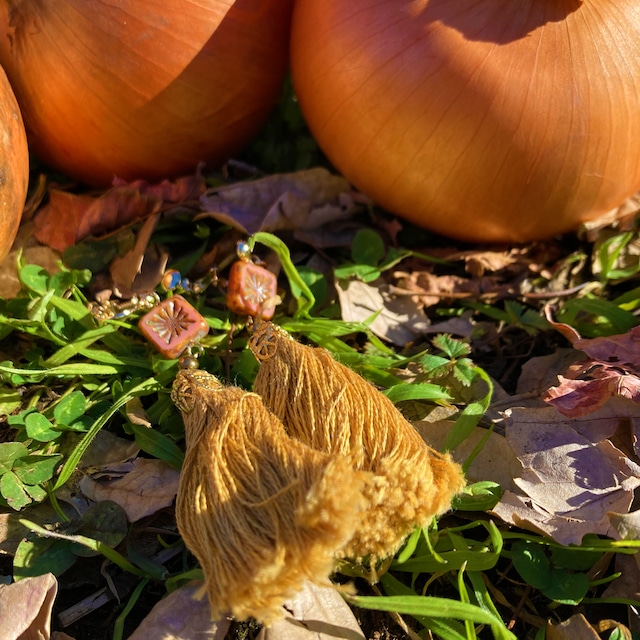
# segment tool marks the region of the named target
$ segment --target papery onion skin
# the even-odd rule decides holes
[[[0,262],[6,257],[16,236],[21,220],[28,187],[29,173],[29,155],[26,135],[21,113],[11,87],[4,72],[0,67]]]
[[[292,0],[5,0],[0,9],[0,63],[4,65],[22,110],[32,151],[46,162],[71,177],[95,186],[109,186],[115,178],[156,180],[194,171],[201,160],[217,166],[245,145],[256,134],[279,97],[288,62],[288,38]]]
[[[640,188],[640,2],[634,0],[306,0],[297,0],[293,16],[291,58],[293,82],[304,115],[320,147],[347,179],[389,211],[443,235],[471,242],[527,242],[566,232],[613,209]]]

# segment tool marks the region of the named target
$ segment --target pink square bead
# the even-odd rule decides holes
[[[139,328],[148,341],[165,357],[171,359],[177,358],[191,344],[197,342],[208,333],[209,327],[201,314],[180,295],[174,295],[160,303],[140,319]]]
[[[232,311],[243,315],[247,315],[268,320],[273,317],[276,307],[272,304],[264,304],[274,299],[277,293],[277,279],[275,275],[265,268],[248,261],[238,261],[232,265],[228,280],[228,287],[226,301],[227,307]]]

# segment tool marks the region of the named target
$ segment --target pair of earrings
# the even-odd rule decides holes
[[[303,345],[269,321],[276,293],[274,276],[248,259],[241,259],[235,276],[230,275],[227,299],[233,310],[258,318],[248,345],[260,364],[253,393],[220,383],[214,376],[200,369],[189,349],[209,331],[204,319],[182,296],[174,295],[152,309],[140,321],[140,330],[165,356],[176,357],[185,352],[171,394],[185,423],[186,451],[176,505],[177,525],[186,545],[201,564],[213,617],[230,613],[240,620],[252,616],[266,625],[282,615],[282,604],[300,590],[306,580],[326,585],[337,558],[379,560],[393,555],[415,527],[422,527],[450,507],[451,499],[465,486],[462,470],[451,458],[428,447],[416,431],[387,398],[352,370],[337,362],[326,350]]]
[[[451,458],[430,448],[389,400],[356,373],[335,361],[325,349],[303,346],[276,325],[259,322],[248,344],[261,365],[252,393],[221,383],[186,357],[173,385],[172,398],[184,418],[187,448],[176,505],[177,524],[187,546],[201,563],[213,616],[229,612],[239,620],[251,616],[266,624],[282,615],[282,604],[300,590],[306,580],[326,585],[337,558],[378,560],[392,556],[415,527],[426,527],[433,517],[449,510],[452,498],[465,486],[462,470]]]

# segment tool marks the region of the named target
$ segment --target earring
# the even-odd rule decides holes
[[[267,625],[282,615],[282,604],[299,592],[306,580],[327,586],[335,561],[351,536],[366,504],[361,491],[370,474],[354,470],[347,457],[318,451],[288,436],[280,420],[265,407],[260,397],[236,387],[224,386],[212,375],[198,368],[198,345],[210,330],[204,318],[181,294],[201,293],[211,284],[220,284],[214,269],[202,279],[192,282],[176,271],[166,272],[161,287],[174,294],[161,301],[157,293],[124,303],[95,306],[92,311],[98,320],[123,317],[143,308],[146,312],[137,324],[142,334],[165,358],[181,358],[171,395],[184,420],[186,448],[176,503],[176,521],[183,541],[199,562],[205,578],[201,596],[207,594],[213,618],[229,613],[241,620],[250,616]],[[227,290],[227,304],[231,311],[263,319],[273,316],[274,304],[278,301],[276,276],[252,261],[247,247],[238,245],[239,260],[231,268]]]
[[[367,474],[355,472],[346,457],[316,451],[287,435],[281,422],[267,410],[259,396],[236,387],[224,387],[212,374],[193,368],[194,364],[187,356],[173,386],[172,398],[185,420],[186,453],[178,491],[176,514],[178,528],[187,546],[197,558],[204,573],[206,591],[214,618],[229,611],[239,620],[252,616],[266,625],[281,616],[281,605],[300,590],[306,580],[327,585],[339,549],[347,544],[365,505],[360,491]]]
[[[257,324],[249,343],[250,348],[261,364],[254,388],[266,405],[282,422],[288,434],[316,450],[331,454],[341,454],[349,457],[355,469],[373,472],[373,477],[363,490],[368,506],[353,537],[342,550],[344,556],[359,559],[370,555],[374,560],[392,556],[416,526],[426,526],[435,515],[440,515],[450,508],[452,497],[462,490],[465,483],[461,468],[446,454],[442,454],[429,447],[391,401],[355,372],[334,360],[327,350],[302,345],[280,328],[270,323]]]

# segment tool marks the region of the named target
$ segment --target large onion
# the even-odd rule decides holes
[[[304,114],[322,149],[347,178],[388,210],[442,234],[469,241],[528,241],[567,231],[614,208],[640,187],[640,4],[639,0],[332,0],[297,0],[293,17],[291,58],[294,85]]]
[[[16,236],[21,219],[28,186],[29,174],[29,157],[24,125],[16,99],[4,72],[0,67],[0,262],[5,258]]]
[[[201,159],[218,164],[245,144],[262,124],[279,95],[287,64],[291,0],[3,0],[0,10],[0,59],[11,81],[23,113],[32,150],[44,160],[73,177],[94,185],[109,184],[114,177],[158,179],[194,170]]]

